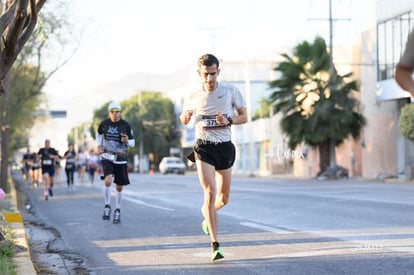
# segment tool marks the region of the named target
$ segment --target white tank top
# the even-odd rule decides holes
[[[226,142],[231,140],[231,130],[229,126],[221,125],[216,122],[216,116],[219,111],[226,117],[233,117],[234,109],[238,109],[246,106],[245,101],[237,87],[227,83],[218,82],[218,86],[216,90],[211,92],[203,91],[202,87],[193,92],[184,107],[184,111],[189,110],[193,110],[193,117],[195,117],[196,137],[198,139],[206,140],[214,142]]]

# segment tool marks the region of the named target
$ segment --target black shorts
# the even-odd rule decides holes
[[[42,175],[47,174],[51,177],[54,177],[55,173],[55,168],[52,166],[42,166]]]
[[[229,142],[211,143],[201,142],[197,142],[193,147],[195,158],[196,159],[206,162],[214,166],[216,170],[224,170],[232,167],[235,161],[236,154],[235,151],[235,147],[232,142],[228,141]]]
[[[104,159],[102,159],[102,164],[104,176],[105,177],[108,175],[113,175],[114,177],[114,183],[118,185],[126,185],[130,184],[128,173],[127,164],[116,164],[108,160]]]

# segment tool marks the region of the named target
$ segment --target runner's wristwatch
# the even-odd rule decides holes
[[[229,123],[228,122],[227,126],[231,126],[233,123],[233,118],[232,117],[228,117],[227,119]]]

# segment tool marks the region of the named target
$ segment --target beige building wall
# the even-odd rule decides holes
[[[354,140],[350,138],[341,145],[336,148],[336,159],[337,165],[348,169],[348,177],[357,177],[361,176],[362,172],[361,146],[359,140]],[[295,159],[293,165],[293,175],[300,177],[314,177],[320,172],[319,165],[319,152],[317,148],[311,149],[307,151],[308,153],[307,157],[302,159],[300,158]]]
[[[362,151],[362,176],[368,178],[387,176],[401,176],[404,172],[403,166],[407,164],[405,153],[409,148],[409,146],[404,147],[407,143],[399,133],[399,113],[401,108],[405,103],[405,99],[382,101],[377,101],[376,95],[380,92],[377,80],[377,67],[376,47],[377,43],[376,30],[376,26],[372,26],[372,28],[361,34],[361,47],[360,53],[361,61],[361,102],[363,105],[363,114],[366,118],[368,123],[363,132],[362,141],[365,145]],[[410,0],[389,1],[379,0],[377,3],[377,22],[389,19],[408,11],[412,10],[414,3]]]
[[[398,174],[397,167],[397,149],[398,127],[397,123],[398,119],[396,112],[397,112],[394,102],[385,102],[378,106],[372,105],[367,107],[365,114],[368,120],[368,124],[364,132],[365,143],[365,147],[363,150],[363,171],[362,175],[365,177],[372,178],[384,173],[396,175]]]
[[[369,178],[377,177],[381,173],[386,173],[397,174],[397,145],[396,141],[398,136],[397,119],[397,105],[395,101],[389,101],[377,102],[376,97],[377,88],[376,81],[376,31],[374,28],[362,34],[361,45],[361,64],[369,64],[366,66],[361,65],[361,102],[363,105],[363,114],[367,120],[367,125],[363,132],[362,141],[365,145],[362,151],[362,176]]]
[[[293,176],[300,177],[315,177],[316,175],[319,171],[319,151],[316,149],[309,148],[306,158],[301,159],[299,158],[294,160],[293,165]]]

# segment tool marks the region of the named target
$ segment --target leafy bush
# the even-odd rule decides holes
[[[402,136],[410,140],[414,141],[414,104],[407,104],[401,109],[400,122],[400,132]]]

